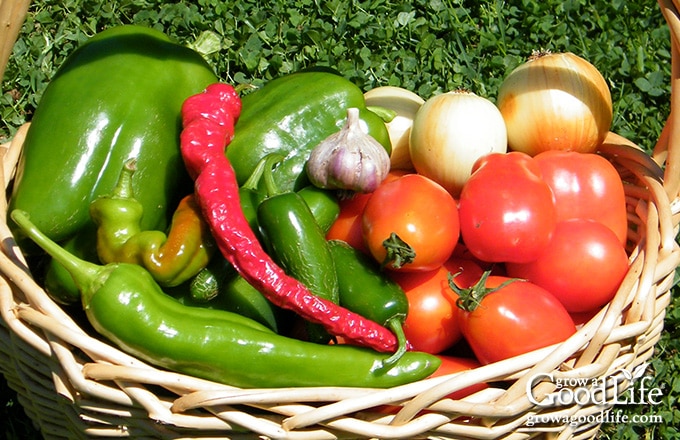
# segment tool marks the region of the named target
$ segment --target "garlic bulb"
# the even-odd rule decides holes
[[[382,145],[362,129],[359,117],[359,108],[350,108],[347,112],[347,119],[343,128],[338,132],[331,135],[313,149],[307,163],[307,174],[312,184],[320,188],[350,190],[358,192],[373,192],[390,171],[390,159],[389,155]]]

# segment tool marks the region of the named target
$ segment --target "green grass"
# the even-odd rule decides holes
[[[149,0],[127,0],[103,3],[98,0],[39,0],[34,1],[4,78],[0,107],[0,139],[11,137],[20,124],[29,120],[47,83],[67,54],[94,33],[116,23],[136,23],[159,28],[184,44],[217,43],[206,55],[222,79],[234,83],[256,83],[312,65],[330,65],[364,89],[386,84],[406,87],[426,98],[442,91],[463,87],[494,100],[500,83],[510,70],[525,60],[534,48],[576,52],[596,65],[608,80],[614,100],[615,117],[612,129],[649,149],[653,147],[669,111],[670,38],[656,3],[618,0],[518,0],[508,1],[436,0],[409,2],[390,0],[356,1],[335,0],[241,1],[232,4],[219,0],[164,2]],[[632,414],[661,414],[664,424],[622,424],[605,426],[603,438],[622,439],[645,438],[676,439],[680,418],[676,402],[680,385],[679,329],[680,313],[676,300],[669,310],[665,331],[651,366],[657,385],[664,389],[663,405],[622,408]],[[30,425],[17,416],[15,399],[2,387],[0,395],[9,395],[1,416],[11,416],[3,426],[7,438],[30,438]]]

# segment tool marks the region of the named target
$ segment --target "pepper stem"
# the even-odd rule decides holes
[[[271,170],[276,164],[284,159],[284,156],[276,153],[272,153],[263,157],[257,164],[255,168],[252,173],[246,181],[242,186],[242,188],[252,190],[257,190],[265,170]]]
[[[402,322],[400,317],[393,317],[388,320],[385,325],[394,333],[397,339],[398,346],[396,351],[387,359],[383,363],[384,367],[388,367],[398,362],[401,357],[406,353],[408,346],[408,342],[403,329]]]
[[[519,279],[510,279],[493,288],[486,288],[486,282],[491,273],[491,270],[487,270],[482,275],[478,281],[473,286],[466,288],[461,288],[456,285],[453,279],[461,273],[461,271],[455,274],[449,273],[448,276],[448,285],[458,296],[456,303],[457,306],[463,310],[469,312],[473,311],[480,305],[483,298],[490,294],[503,288],[509,284],[516,281],[522,281]]]
[[[86,261],[75,256],[65,250],[39,230],[29,219],[29,214],[22,210],[13,210],[10,215],[13,221],[21,228],[23,232],[56,261],[64,267],[73,278],[76,285],[82,294],[87,293],[94,282],[99,280],[105,267]],[[85,294],[83,298],[85,301]]]
[[[122,169],[115,187],[112,191],[110,197],[115,198],[129,199],[134,197],[132,182],[132,177],[136,169],[136,159],[130,159],[125,162]]]
[[[280,194],[281,192],[276,183],[273,176],[272,171],[273,166],[285,158],[278,154],[273,153],[264,157],[262,160],[264,163],[262,177],[264,181],[265,191],[267,197],[271,197]]]
[[[412,263],[416,256],[414,249],[394,232],[393,231],[388,239],[384,240],[382,244],[386,251],[386,255],[381,265],[384,269],[389,263],[395,269],[399,269],[405,264]]]

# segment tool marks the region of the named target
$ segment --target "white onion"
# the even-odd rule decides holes
[[[466,91],[451,91],[428,99],[418,111],[411,130],[410,143],[410,152],[411,160],[417,172],[437,182],[449,191],[454,197],[458,196],[463,186],[470,176],[472,167],[477,159],[492,152],[505,153],[507,149],[507,135],[504,120],[497,107],[488,99]]]

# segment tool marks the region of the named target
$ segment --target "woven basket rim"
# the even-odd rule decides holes
[[[630,141],[612,133],[599,152],[615,164],[624,181],[629,215],[630,269],[615,298],[566,342],[468,371],[428,379],[389,389],[321,387],[269,389],[242,389],[159,369],[139,360],[85,330],[30,277],[26,262],[7,227],[7,200],[2,199],[0,230],[3,247],[0,259],[0,370],[26,398],[22,403],[54,438],[84,437],[88,435],[206,438],[228,435],[294,439],[353,438],[529,438],[561,432],[560,438],[592,438],[601,426],[593,416],[612,405],[576,404],[547,408],[530,401],[557,391],[555,381],[531,382],[540,373],[563,379],[587,377],[607,381],[607,392],[623,392],[631,383],[631,378],[646,367],[662,331],[664,318],[680,257],[676,235],[680,221],[680,167],[676,115],[671,115],[651,156]],[[10,185],[29,123],[19,129],[11,142],[0,146],[1,174],[6,188]],[[680,20],[673,2],[660,0],[661,8],[673,34],[680,36]],[[579,423],[535,428],[528,422],[541,415],[578,419]],[[490,386],[461,400],[446,398],[450,393],[483,382]],[[673,58],[679,57],[676,37],[672,46]]]

